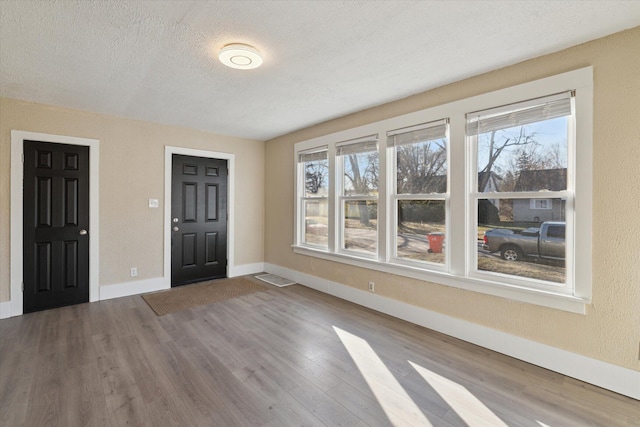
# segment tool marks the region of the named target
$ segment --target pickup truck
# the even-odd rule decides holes
[[[484,242],[482,248],[491,252],[500,252],[501,256],[504,260],[511,261],[521,260],[526,257],[531,258],[559,260],[565,260],[565,222],[556,222],[548,221],[542,223],[539,228],[533,227],[518,232],[508,229],[495,229],[487,230],[484,234]]]

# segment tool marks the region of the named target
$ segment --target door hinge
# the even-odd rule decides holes
[[[22,282],[21,285],[21,291],[24,292],[24,282]]]
[[[21,155],[22,159],[22,163],[24,164],[24,153]]]

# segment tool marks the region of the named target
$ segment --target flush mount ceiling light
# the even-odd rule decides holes
[[[243,44],[230,44],[225,46],[224,46],[219,55],[219,60],[226,66],[237,69],[253,69],[258,67],[262,64],[263,60],[257,49],[249,45]]]

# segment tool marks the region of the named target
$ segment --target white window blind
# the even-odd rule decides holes
[[[475,135],[499,130],[517,126],[521,126],[545,120],[548,120],[569,115],[572,113],[572,98],[575,94],[571,91],[550,96],[480,111],[466,114],[467,121],[466,128],[467,135]]]
[[[377,134],[351,140],[336,144],[337,155],[340,156],[377,151],[377,142],[378,136]]]
[[[326,147],[320,150],[316,150],[309,152],[304,152],[299,154],[299,163],[303,163],[315,161],[320,161],[328,159],[327,149]]]
[[[425,141],[431,141],[446,138],[448,119],[444,119],[436,121],[394,130],[387,132],[388,142],[388,147],[407,145]]]

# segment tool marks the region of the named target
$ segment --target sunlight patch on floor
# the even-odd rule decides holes
[[[507,427],[507,425],[467,389],[463,386],[410,361],[407,362],[411,365],[458,415],[469,427],[491,426],[494,427]]]
[[[375,352],[365,340],[333,325],[334,329],[372,391],[386,415],[394,426],[433,426],[389,370]]]

